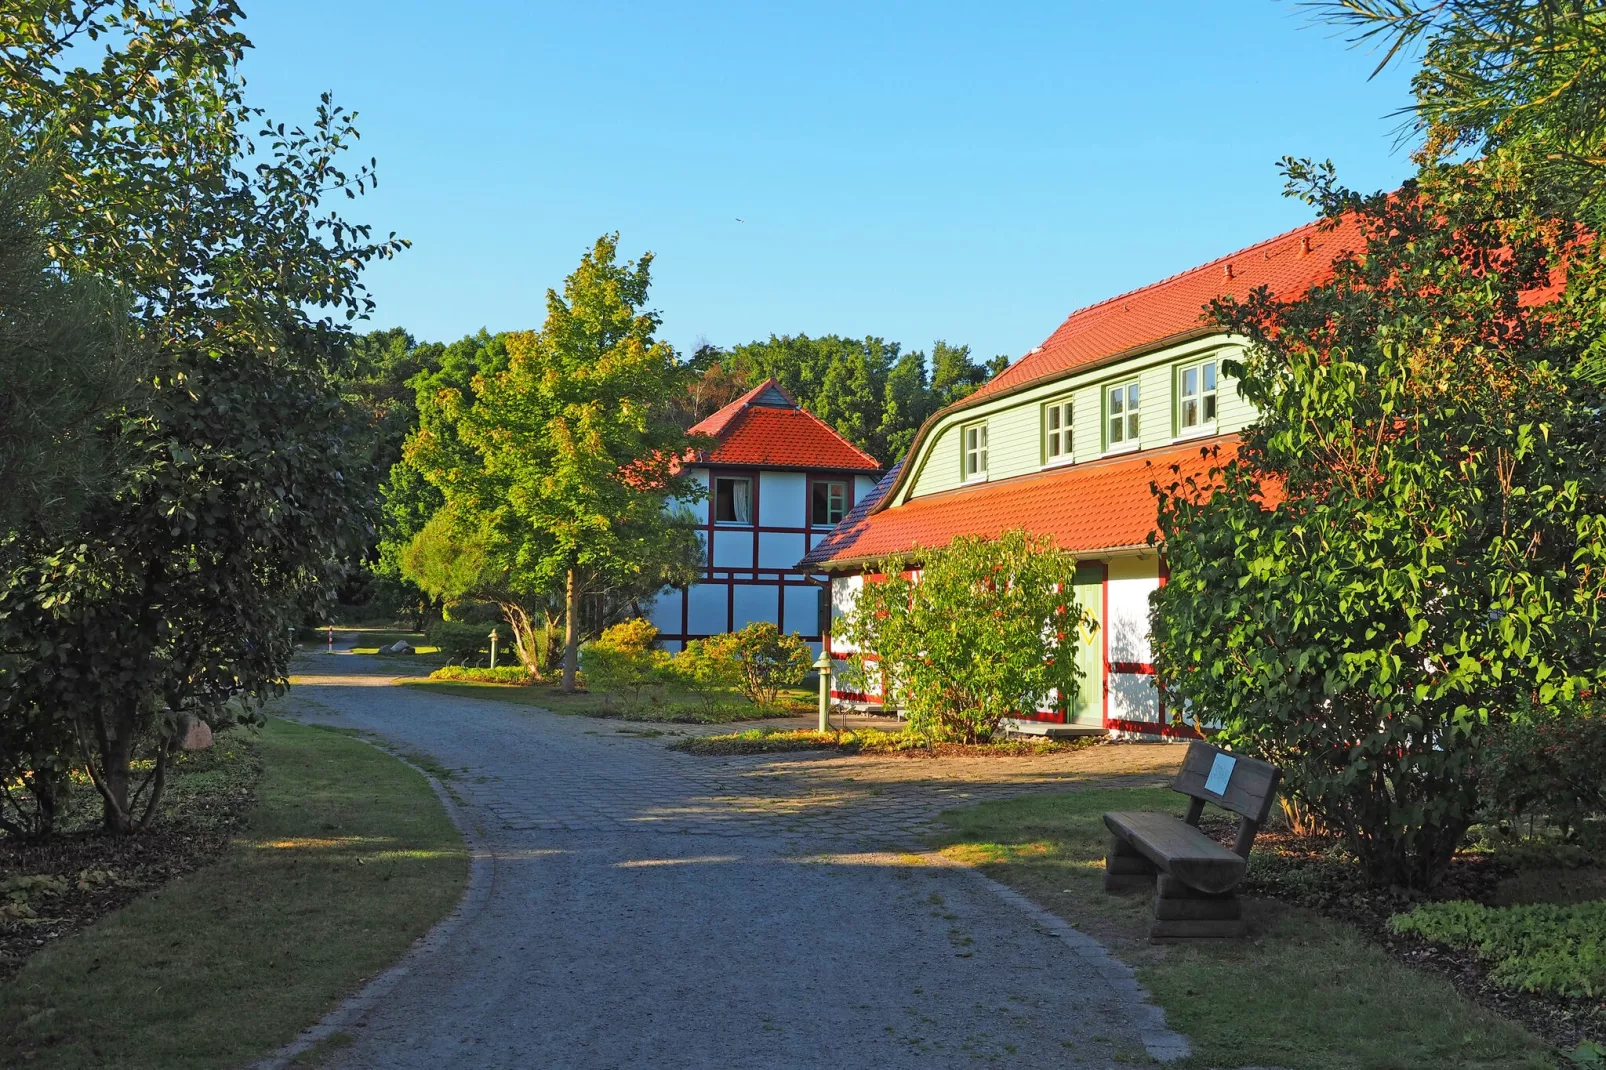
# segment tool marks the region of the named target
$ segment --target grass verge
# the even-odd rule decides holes
[[[899,754],[911,756],[952,757],[1027,757],[1061,753],[1094,745],[1101,740],[1093,737],[1068,740],[1007,740],[986,744],[931,744],[902,732],[887,732],[871,728],[824,733],[803,729],[788,731],[755,727],[742,732],[685,738],[671,745],[671,749],[699,755],[745,755],[807,750],[830,750],[848,754]]]
[[[235,1066],[273,1051],[394,960],[454,905],[467,877],[467,850],[422,776],[385,754],[341,733],[273,719],[264,730],[259,749],[265,769],[247,829],[215,864],[177,880],[32,957],[13,981],[0,989],[0,1064],[38,1067],[202,1068]]]
[[[691,694],[670,690],[644,699],[634,706],[625,706],[601,694],[578,692],[568,694],[549,684],[502,684],[477,681],[410,679],[397,684],[451,696],[491,700],[545,709],[553,713],[653,723],[726,724],[809,713],[815,708],[806,692],[783,692],[776,708],[757,707],[735,693],[710,704]]]
[[[1195,1051],[1182,1067],[1265,1065],[1317,1070],[1430,1070],[1472,1067],[1507,1070],[1553,1070],[1556,1052],[1516,1025],[1462,998],[1448,982],[1405,966],[1351,928],[1308,911],[1260,900],[1245,901],[1251,937],[1243,941],[1153,947],[1146,940],[1151,904],[1148,894],[1112,896],[1101,890],[1106,834],[1100,815],[1107,810],[1153,809],[1182,814],[1175,793],[1159,788],[1123,788],[1021,798],[950,811],[943,816],[951,831],[937,843],[946,855],[978,867],[1099,938],[1138,970],[1140,979],[1166,1011],[1169,1024],[1191,1038]]]

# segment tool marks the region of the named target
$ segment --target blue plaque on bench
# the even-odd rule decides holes
[[[1218,796],[1224,796],[1236,763],[1236,758],[1219,752],[1214,758],[1205,786],[1206,790]]]

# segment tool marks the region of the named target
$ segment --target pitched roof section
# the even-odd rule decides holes
[[[690,433],[717,438],[716,446],[697,455],[697,463],[747,466],[878,472],[881,464],[817,417],[803,409],[771,377],[692,427]]]
[[[1143,546],[1156,527],[1157,508],[1151,482],[1170,483],[1177,478],[1170,466],[1179,465],[1181,476],[1200,475],[1236,455],[1239,439],[1230,435],[1188,444],[1077,464],[917,498],[896,507],[872,513],[873,504],[857,507],[803,559],[802,565],[848,567],[925,547],[945,546],[959,535],[993,538],[1017,527],[1052,537],[1061,549],[1084,554]],[[876,488],[882,496],[895,480],[895,469]]]
[[[1174,276],[1073,312],[1043,344],[1019,359],[959,404],[965,407],[1004,392],[1205,329],[1204,308],[1212,299],[1229,295],[1241,299],[1262,285],[1279,297],[1291,297],[1331,278],[1333,261],[1344,251],[1358,251],[1365,246],[1358,223],[1348,216],[1338,226],[1324,231],[1319,223],[1311,223]]]

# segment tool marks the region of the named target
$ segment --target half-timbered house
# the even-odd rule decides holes
[[[801,406],[771,378],[703,420],[690,430],[714,438],[715,444],[689,460],[687,468],[709,491],[693,509],[706,543],[701,575],[689,588],[662,591],[648,613],[666,650],[679,650],[687,640],[739,629],[754,621],[773,621],[782,631],[799,633],[819,649],[821,588],[799,564],[799,559],[815,547],[874,486],[881,469],[877,461]]]

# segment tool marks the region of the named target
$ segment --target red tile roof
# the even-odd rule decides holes
[[[880,471],[880,464],[790,397],[770,378],[692,427],[689,432],[718,439],[713,449],[700,452],[695,463],[822,470]]]
[[[1182,476],[1199,475],[1237,455],[1238,437],[1230,435],[1062,467],[925,496],[877,512],[872,506],[848,516],[802,560],[806,566],[834,562],[839,568],[925,547],[945,546],[958,534],[991,538],[1018,527],[1052,537],[1060,548],[1081,554],[1142,546],[1156,527],[1157,508],[1151,482],[1168,484],[1177,478],[1169,466],[1178,465]],[[876,489],[882,496],[895,480],[891,472]]]
[[[1319,223],[1312,223],[1160,281],[1073,312],[1043,344],[1017,360],[960,404],[967,406],[1036,381],[1051,378],[1209,328],[1202,316],[1211,299],[1231,295],[1241,300],[1258,287],[1267,286],[1276,297],[1292,297],[1331,278],[1333,261],[1344,251],[1360,251],[1365,243],[1358,224],[1351,216],[1332,229],[1322,230]]]

